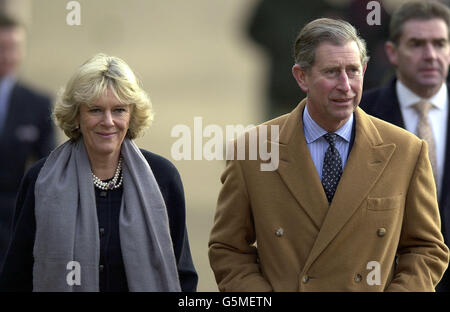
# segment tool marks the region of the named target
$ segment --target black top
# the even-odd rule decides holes
[[[99,288],[100,292],[117,292],[128,291],[125,269],[122,256],[119,231],[119,218],[123,191],[122,187],[112,190],[104,191],[95,187],[96,203],[99,229],[100,247],[99,280]]]
[[[31,167],[23,179],[19,193],[14,218],[14,232],[0,276],[0,291],[32,291],[33,250],[36,228],[34,208],[35,201],[34,196],[34,188],[37,177],[45,161],[45,157]],[[141,149],[152,170],[165,202],[168,214],[170,230],[182,291],[196,291],[198,279],[192,260],[185,223],[185,203],[183,187],[178,171],[172,163],[163,157]],[[120,245],[119,232],[119,216],[122,193],[122,187],[115,190],[108,191],[104,194],[96,188],[96,199],[100,238],[100,261],[99,265],[100,283],[100,291],[127,291],[128,289]]]

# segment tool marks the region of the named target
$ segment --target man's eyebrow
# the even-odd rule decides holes
[[[338,65],[333,65],[329,64],[331,65],[324,65],[322,68],[322,70],[336,69],[341,67]]]
[[[340,65],[324,65],[321,70],[323,71],[333,69],[339,69],[343,67]],[[351,64],[353,63],[349,64],[347,64],[346,63],[345,68],[359,68],[360,66],[360,64],[358,63]]]
[[[427,40],[423,38],[411,37],[407,39],[407,42],[424,42]]]
[[[448,41],[448,38],[443,37],[437,38],[425,38],[411,37],[407,39],[407,42],[423,42],[430,41],[434,42],[438,41],[440,42],[444,41]]]
[[[438,42],[440,43],[444,42],[448,42],[448,38],[436,38],[431,40],[434,42]]]

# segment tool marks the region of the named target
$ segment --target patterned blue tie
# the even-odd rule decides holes
[[[342,174],[342,161],[339,152],[335,146],[335,142],[338,134],[332,133],[328,133],[323,136],[329,144],[329,146],[325,154],[323,165],[322,176],[322,184],[329,203],[331,203],[339,182],[340,178]]]

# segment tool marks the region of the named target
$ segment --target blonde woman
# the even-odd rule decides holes
[[[196,291],[197,275],[192,262],[185,223],[185,207],[183,186],[176,168],[166,159],[153,153],[139,149],[132,141],[151,123],[153,116],[150,102],[147,95],[138,82],[133,72],[124,61],[116,57],[98,54],[82,65],[73,76],[61,93],[54,110],[54,117],[58,125],[70,139],[53,151],[49,157],[36,163],[24,177],[18,198],[14,224],[14,232],[0,279],[0,289],[9,291]]]

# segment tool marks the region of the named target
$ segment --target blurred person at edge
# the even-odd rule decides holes
[[[29,169],[24,178],[19,192],[14,220],[14,231],[0,278],[0,291],[14,291],[195,291],[198,279],[192,260],[185,223],[185,203],[183,187],[178,171],[171,162],[160,156],[137,147],[133,141],[152,122],[153,114],[149,99],[132,71],[124,61],[116,57],[97,54],[79,68],[61,92],[54,110],[54,116],[58,125],[70,139],[58,147],[46,158],[39,161]]]
[[[300,32],[295,43],[295,63],[291,71],[299,86],[307,95],[292,112],[262,124],[279,127],[279,136],[269,144],[279,146],[279,166],[273,171],[260,171],[264,159],[229,159],[221,178],[223,185],[219,195],[215,217],[209,243],[209,259],[220,291],[433,291],[448,265],[449,251],[443,240],[435,186],[426,143],[410,133],[365,113],[358,105],[361,98],[364,74],[368,59],[364,40],[359,37],[354,27],[345,21],[323,18],[308,23]],[[250,144],[247,132],[246,143]]]
[[[450,58],[449,36],[450,16],[450,10],[446,5],[432,1],[412,1],[406,3],[393,12],[390,24],[389,40],[385,44],[386,53],[396,72],[396,77],[384,86],[363,93],[361,107],[368,113],[405,129],[427,140],[432,165],[437,187],[442,228],[445,244],[450,244],[450,139],[449,128],[450,112],[448,102],[448,83],[446,83]],[[441,291],[450,291],[450,272],[446,271],[436,290]],[[431,105],[425,115],[426,131],[419,129],[421,123],[420,110],[415,106],[425,104]]]
[[[0,269],[3,262],[11,235],[11,229],[16,198],[20,183],[27,167],[35,161],[48,155],[56,145],[55,134],[51,119],[51,99],[18,80],[19,68],[24,56],[26,33],[25,28],[15,19],[0,13],[0,151]]]

